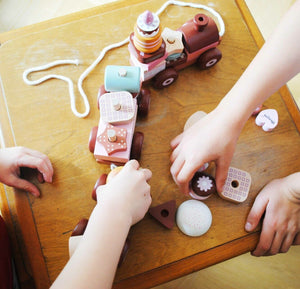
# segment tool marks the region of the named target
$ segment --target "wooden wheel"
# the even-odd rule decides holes
[[[148,114],[150,106],[150,96],[151,94],[149,89],[144,89],[142,88],[139,94],[137,99],[138,101],[138,115],[141,117],[146,117]]]
[[[96,182],[92,192],[92,199],[96,201],[97,201],[97,197],[96,192],[98,187],[106,184],[107,176],[107,174],[101,174],[97,181]]]
[[[170,85],[175,82],[178,77],[178,75],[177,71],[173,68],[169,68],[163,71],[162,71],[155,76],[154,81],[154,85],[156,88],[161,89]]]
[[[90,133],[89,140],[89,144],[88,142],[90,152],[93,153],[94,153],[95,146],[97,135],[98,130],[98,126],[96,126],[92,128]]]
[[[207,69],[213,66],[218,62],[219,62],[222,57],[222,54],[220,50],[216,48],[214,48],[205,52],[198,58],[197,63],[198,67],[203,70]]]
[[[72,236],[78,236],[83,235],[85,230],[88,223],[88,219],[81,219],[77,224],[74,229],[71,235]]]
[[[133,137],[131,151],[130,158],[133,159],[139,160],[141,155],[142,146],[144,138],[144,134],[141,132],[135,132]]]

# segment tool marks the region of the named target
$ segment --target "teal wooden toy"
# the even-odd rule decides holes
[[[127,91],[133,93],[138,93],[140,90],[141,85],[139,84],[141,83],[140,78],[140,68],[138,67],[130,66],[126,66],[108,65],[105,70],[105,77],[104,82],[105,90],[110,92],[117,91]]]

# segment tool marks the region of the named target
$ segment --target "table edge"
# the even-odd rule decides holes
[[[235,0],[236,3],[251,34],[259,49],[262,47],[265,41],[262,34],[259,29],[247,5],[244,0]],[[296,127],[299,133],[300,131],[300,110],[295,100],[289,90],[286,84],[279,89],[279,92],[287,108],[287,110],[291,116]]]
[[[143,273],[134,277],[122,280],[114,284],[113,288],[149,288],[183,276],[215,264],[248,252],[252,250],[257,242],[259,233],[255,232],[225,244],[226,251],[223,245],[216,247],[165,266],[160,267]],[[18,215],[18,219],[25,242],[34,243],[39,249],[31,245],[26,248],[35,284],[37,289],[43,289],[50,286],[50,279],[40,244],[37,231],[29,201],[27,195],[23,193],[15,192],[16,207]],[[118,1],[77,12],[8,32],[0,34],[0,43],[4,43],[13,39],[45,29],[75,21],[81,18],[96,15],[102,12],[110,11],[127,6],[127,0],[120,0]],[[236,3],[247,25],[252,36],[259,48],[263,45],[264,40],[244,0],[235,0]],[[295,102],[287,87],[283,86],[279,91],[294,122],[299,132],[300,130],[300,117],[299,110]],[[29,235],[26,228],[29,224],[32,229]],[[144,2],[143,0],[134,0],[132,4]],[[218,254],[211,254],[213,252]]]
[[[144,289],[151,288],[184,276],[208,267],[232,258],[246,253],[253,250],[255,247],[259,238],[259,232],[254,232],[242,237],[229,242],[221,246],[217,246],[213,248],[175,262],[154,269],[120,281],[113,284],[113,289],[118,289],[133,288]]]

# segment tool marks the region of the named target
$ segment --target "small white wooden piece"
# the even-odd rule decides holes
[[[212,222],[212,215],[210,210],[207,205],[200,201],[194,200],[189,200],[184,202],[178,207],[176,215],[176,222],[179,229],[185,234],[189,236],[195,237],[200,236],[204,234],[208,231],[211,226]]]
[[[258,126],[261,126],[264,131],[270,131],[274,129],[277,126],[278,122],[278,114],[276,110],[274,109],[265,109],[267,110],[262,110],[257,116],[255,122]]]

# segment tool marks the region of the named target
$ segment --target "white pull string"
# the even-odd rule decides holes
[[[225,32],[225,25],[221,15],[212,8],[208,6],[196,3],[183,2],[181,1],[171,0],[166,2],[162,5],[162,6],[156,13],[157,17],[158,16],[170,5],[175,5],[183,7],[188,7],[206,10],[217,18],[220,28],[219,36],[220,34],[221,38],[224,34]]]
[[[28,80],[27,76],[32,72],[44,70],[57,65],[68,64],[74,64],[78,65],[79,61],[77,60],[61,60],[55,61],[45,65],[25,70],[23,74],[23,79],[27,84],[32,85],[36,85],[41,83],[51,78],[55,78],[60,79],[66,81],[69,85],[69,91],[71,102],[71,108],[74,114],[78,117],[82,118],[86,117],[89,113],[90,107],[87,96],[84,91],[82,86],[85,79],[89,74],[101,61],[104,57],[108,51],[122,46],[130,42],[128,37],[120,42],[109,45],[102,50],[97,58],[80,76],[77,83],[78,90],[84,101],[85,107],[86,109],[84,113],[79,113],[76,108],[75,101],[74,91],[73,86],[71,79],[60,75],[49,75],[42,78],[34,81]],[[219,25],[220,30],[219,34],[222,38],[225,32],[225,25],[223,20],[219,13],[212,8],[201,4],[170,0],[170,1],[165,2],[162,6],[155,14],[159,16],[169,5],[175,5],[183,7],[189,7],[206,10],[217,18]]]
[[[199,4],[194,3],[190,3],[179,1],[174,1],[170,0],[170,1],[165,2],[162,6],[155,14],[159,16],[170,4],[184,7],[186,6],[205,10],[209,12],[216,17],[219,23],[220,29],[219,36],[223,36],[225,32],[225,25],[223,20],[219,13],[218,13],[213,9],[207,6]],[[84,80],[89,74],[101,61],[104,57],[107,52],[115,48],[120,47],[128,43],[129,43],[129,37],[128,37],[122,41],[108,46],[103,49],[98,57],[82,74],[79,78],[77,85],[80,93],[84,98],[88,98],[87,97],[82,87],[83,82]]]
[[[28,79],[28,75],[34,72],[46,70],[48,69],[59,65],[72,64],[78,65],[80,60],[77,59],[73,60],[57,60],[47,64],[31,68],[28,69],[23,72],[23,79],[26,84],[31,85],[37,85],[54,78],[55,79],[59,79],[64,81],[68,83],[70,99],[72,113],[73,112],[77,117],[82,118],[86,117],[89,113],[90,109],[90,106],[87,98],[86,95],[81,95],[83,99],[85,107],[85,112],[81,113],[77,111],[74,92],[74,88],[72,80],[69,78],[61,75],[51,74],[47,75],[36,80],[30,80]]]
[[[77,85],[78,89],[80,93],[84,99],[87,99],[87,97],[83,89],[82,85],[84,80],[89,74],[100,62],[104,57],[107,52],[115,48],[121,47],[122,46],[129,42],[129,37],[128,37],[122,41],[108,46],[103,49],[96,60],[81,74],[78,80]]]

